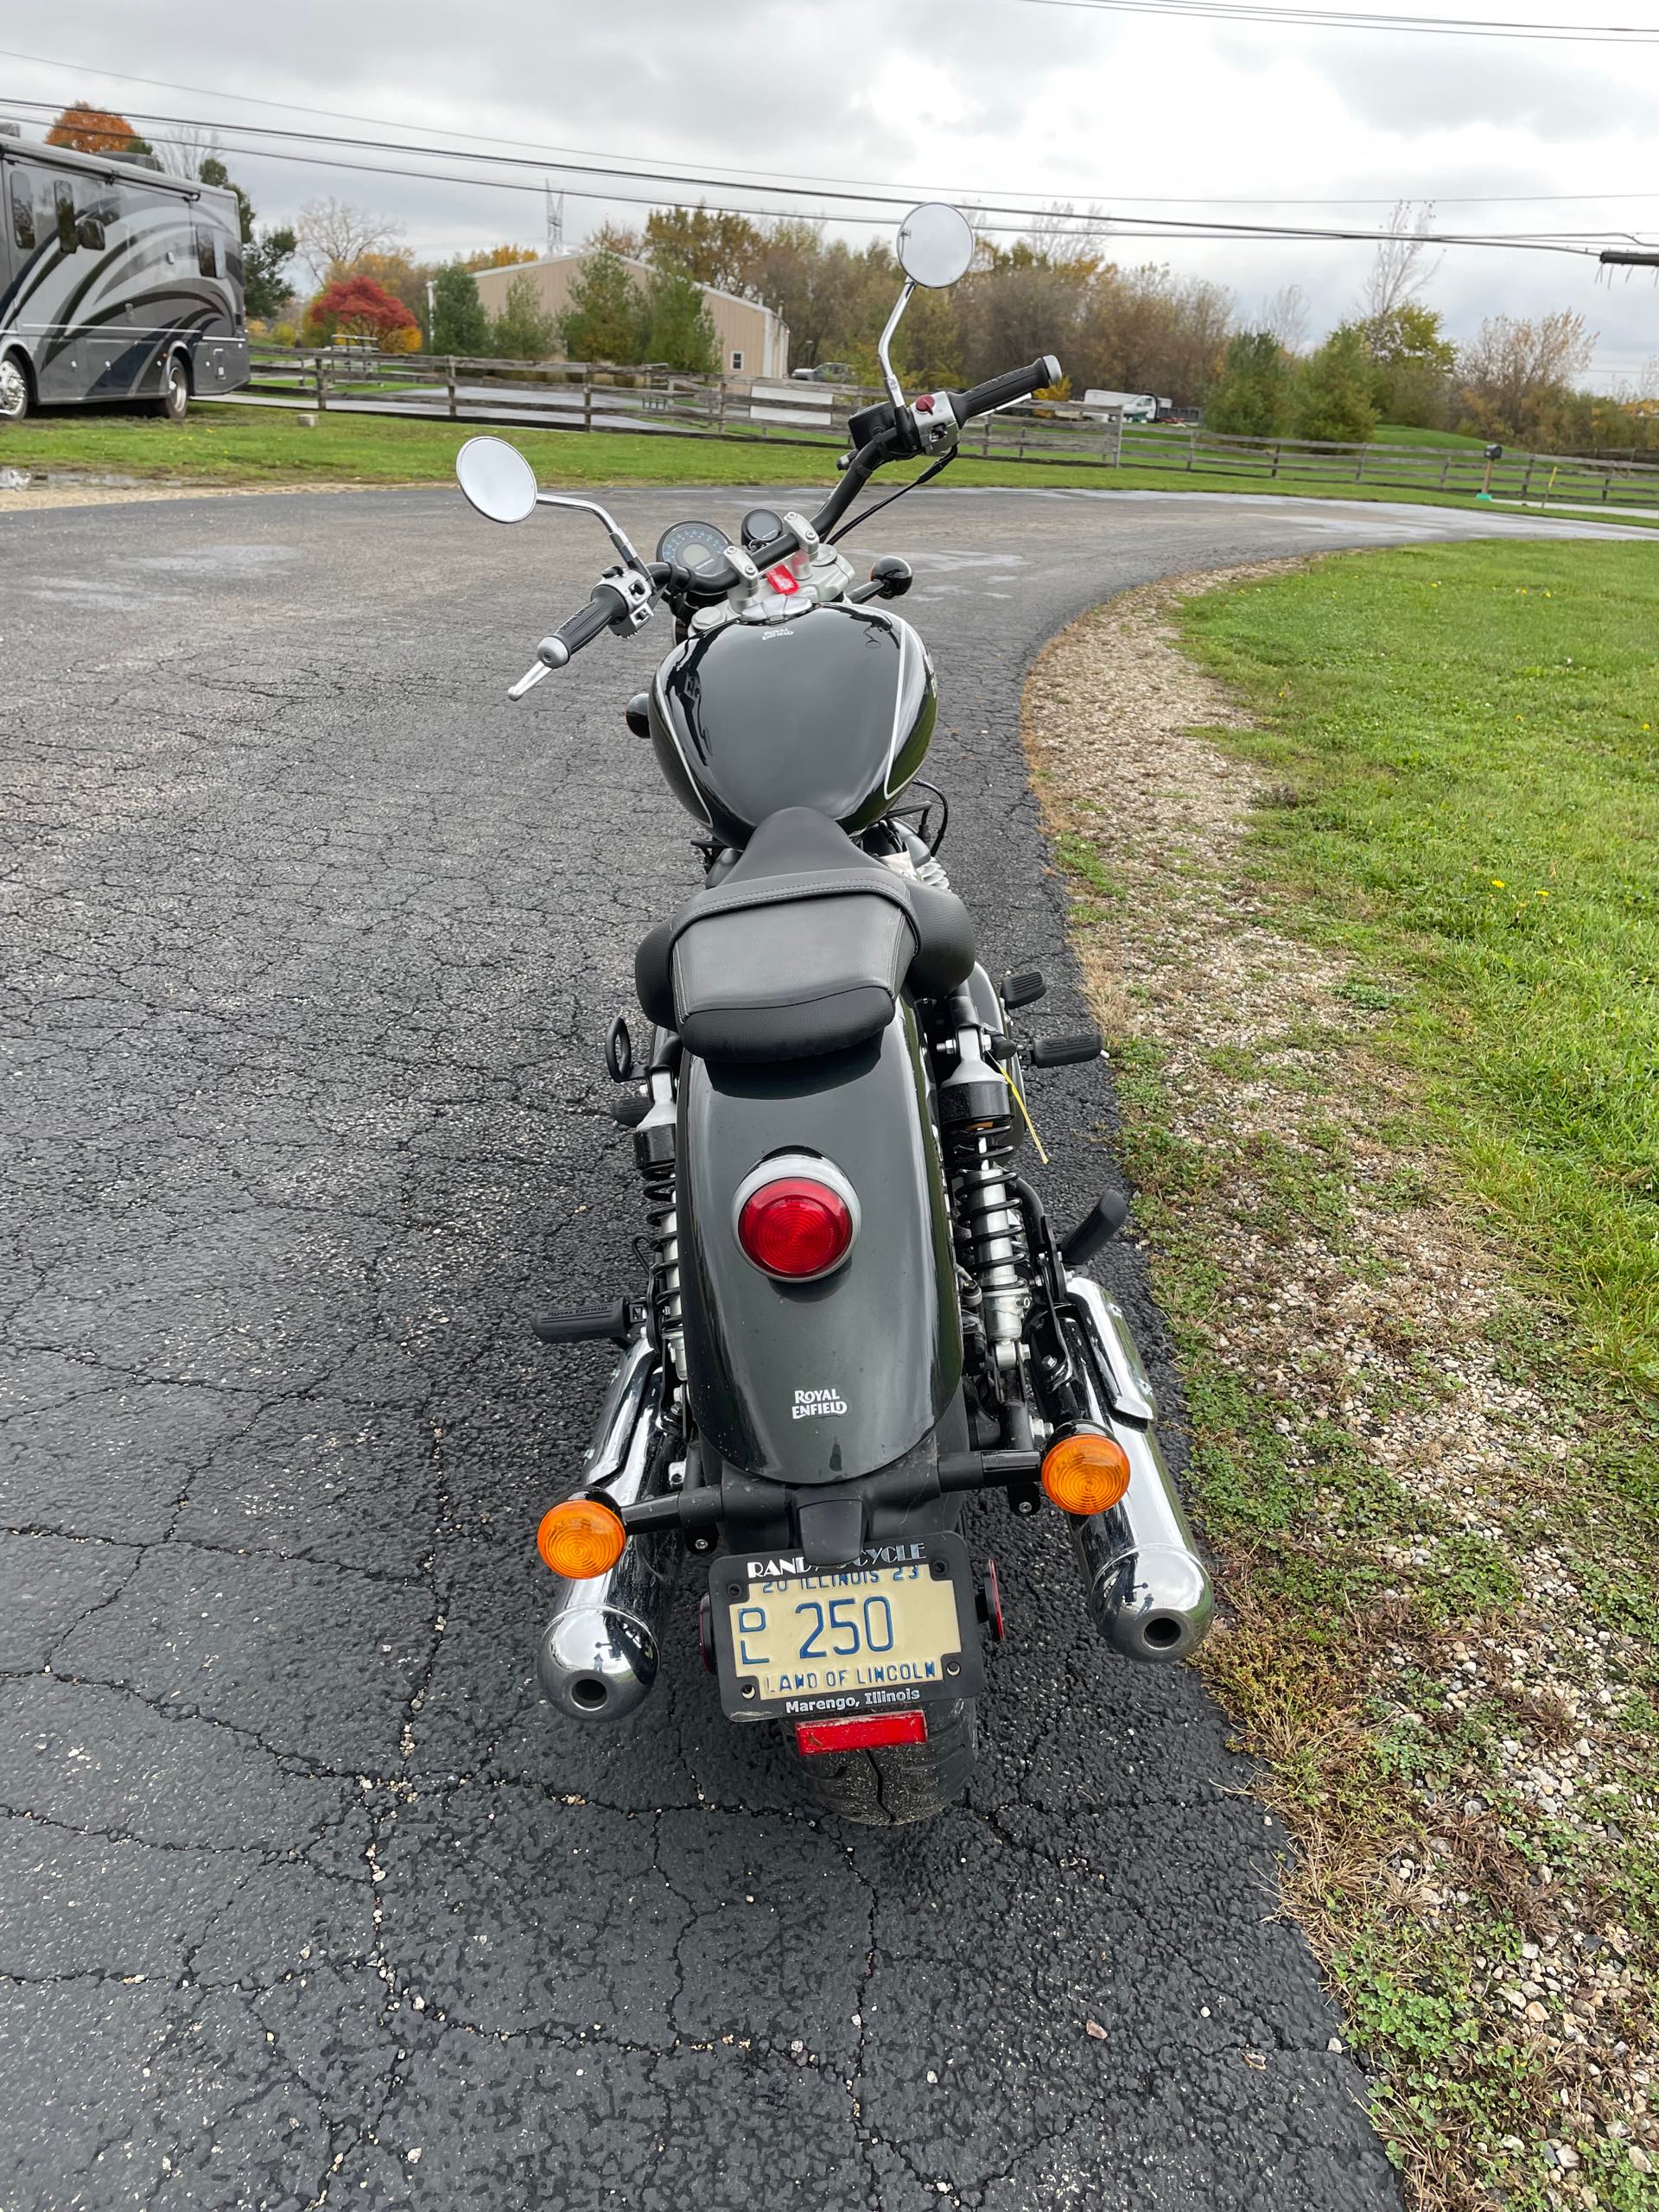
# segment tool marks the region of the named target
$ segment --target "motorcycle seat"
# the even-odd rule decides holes
[[[898,874],[858,848],[831,818],[809,807],[791,807],[774,813],[759,825],[741,857],[718,885],[701,891],[645,938],[635,957],[639,1005],[652,1021],[678,1032],[688,1049],[711,1065],[787,1061],[843,1051],[880,1033],[891,1021],[902,989],[929,997],[956,988],[970,972],[976,955],[969,918],[955,894]]]

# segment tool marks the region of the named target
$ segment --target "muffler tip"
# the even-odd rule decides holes
[[[1127,1656],[1141,1661],[1172,1662],[1185,1658],[1201,1644],[1211,1624],[1214,1603],[1209,1577],[1200,1560],[1185,1549],[1158,1545],[1128,1554],[1102,1570],[1091,1588],[1090,1609],[1097,1627],[1113,1647]]]
[[[639,1708],[656,1684],[661,1655],[655,1631],[644,1621],[606,1605],[561,1610],[550,1622],[538,1644],[537,1665],[541,1688],[551,1704],[572,1719],[587,1724],[626,1719]]]

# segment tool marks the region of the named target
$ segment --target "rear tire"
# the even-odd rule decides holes
[[[930,1820],[961,1799],[972,1780],[976,1754],[976,1705],[974,1700],[927,1704],[928,1737],[925,1743],[798,1758],[813,1800],[823,1810],[846,1821],[874,1827],[895,1827]]]
[[[16,354],[9,354],[0,360],[0,424],[19,424],[26,419],[30,410],[31,397],[28,372]]]
[[[170,358],[165,367],[160,395],[156,403],[156,410],[164,420],[180,424],[186,419],[190,395],[188,367],[182,357],[176,355]]]

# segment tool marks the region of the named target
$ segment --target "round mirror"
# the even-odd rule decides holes
[[[530,463],[511,445],[497,437],[483,436],[470,439],[459,449],[454,469],[461,491],[474,508],[487,518],[504,524],[518,523],[530,517],[537,503],[537,482]]]
[[[973,257],[975,242],[971,225],[959,210],[945,203],[926,203],[912,210],[899,227],[897,243],[898,257],[906,275],[919,286],[938,289],[953,284],[967,271]]]

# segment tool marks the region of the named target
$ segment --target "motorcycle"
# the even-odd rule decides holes
[[[730,1722],[780,1724],[814,1798],[843,1818],[883,1825],[928,1818],[963,1794],[973,1770],[986,1649],[1003,1636],[995,1561],[975,1561],[963,1525],[969,1499],[995,1492],[1019,1517],[1052,1505],[1066,1517],[1092,1621],[1111,1648],[1135,1661],[1179,1661],[1208,1630],[1211,1592],[1156,1439],[1157,1406],[1122,1312],[1082,1270],[1122,1224],[1122,1203],[1109,1194],[1061,1236],[1014,1159],[1025,1125],[1025,1060],[1037,1068],[1100,1058],[1096,1033],[1019,1044],[1008,1019],[1046,988],[1038,971],[991,979],[939,857],[948,804],[920,778],[937,714],[934,667],[917,632],[887,607],[910,588],[909,565],[887,556],[860,582],[837,543],[902,491],[846,518],[878,467],[924,458],[925,483],[953,460],[963,425],[1058,380],[1052,356],[962,391],[903,397],[889,349],[915,289],[953,284],[970,264],[974,234],[957,210],[935,203],[912,211],[898,234],[905,283],[878,346],[887,398],[853,415],[840,483],[814,517],[756,507],[735,542],[698,518],[674,524],[646,561],[602,505],[541,490],[527,461],[502,440],[474,438],[457,457],[461,488],[484,517],[508,524],[549,506],[595,516],[619,556],[507,695],[518,700],[604,634],[628,637],[667,609],[675,644],[625,716],[702,832],[703,883],[638,947],[634,977],[650,1039],[638,1061],[626,1019],[613,1022],[605,1053],[642,1182],[650,1262],[646,1283],[601,1306],[537,1315],[545,1342],[613,1341],[620,1355],[575,1487],[542,1518],[537,1545],[557,1586],[537,1666],[547,1700],[575,1724],[610,1726],[637,1712],[663,1673],[664,1617],[683,1562],[703,1563],[698,1640]]]

